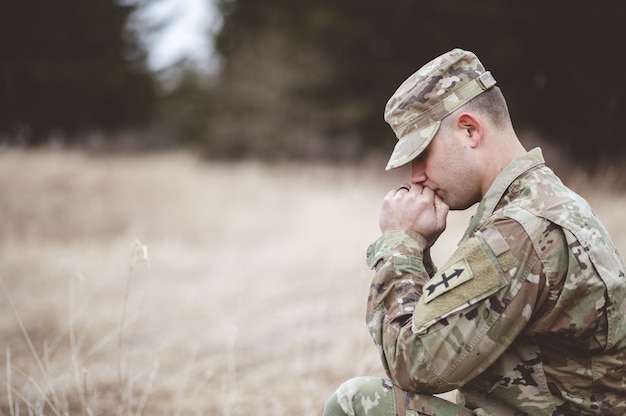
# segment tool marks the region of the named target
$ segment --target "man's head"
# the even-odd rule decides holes
[[[385,111],[385,119],[395,132],[398,140],[387,166],[387,171],[409,163],[423,152],[437,133],[444,118],[480,94],[494,86],[496,81],[473,53],[459,49],[454,49],[429,62],[412,75],[401,85],[388,102]]]

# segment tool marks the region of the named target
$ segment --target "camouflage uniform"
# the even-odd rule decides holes
[[[376,270],[367,304],[367,324],[391,381],[361,377],[346,382],[328,402],[325,415],[498,415],[626,415],[626,282],[623,263],[607,232],[586,202],[563,184],[545,164],[540,149],[535,149],[512,162],[499,174],[481,201],[459,246],[446,265],[437,272],[430,258],[425,238],[414,231],[388,231],[367,249],[367,263]],[[431,395],[458,389],[457,404],[446,403]]]
[[[623,366],[626,359],[626,288],[623,265],[608,234],[585,201],[564,186],[544,164],[539,148],[513,162],[496,180],[483,200],[456,252],[441,270],[435,273],[422,237],[412,232],[397,231],[385,234],[368,249],[368,264],[377,268],[368,303],[367,324],[381,354],[384,366],[395,385],[406,391],[431,394],[459,389],[464,407],[474,409],[479,407],[495,415],[620,415],[626,413],[626,373]]]

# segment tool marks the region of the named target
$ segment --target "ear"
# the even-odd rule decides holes
[[[457,116],[457,127],[463,131],[470,143],[470,147],[475,148],[481,143],[483,134],[483,126],[480,120],[474,113],[468,112],[464,112]]]

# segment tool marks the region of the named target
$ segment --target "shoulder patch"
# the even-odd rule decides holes
[[[444,271],[435,275],[432,279],[428,281],[423,290],[424,303],[428,303],[440,295],[470,280],[473,276],[472,271],[468,263],[465,259],[461,259],[460,261],[452,265]]]
[[[476,236],[469,239],[460,246],[443,269],[424,284],[422,295],[416,305],[413,314],[413,330],[417,332],[424,331],[438,321],[447,317],[454,313],[477,303],[493,294],[507,285],[501,265],[491,249],[485,243],[481,236]]]

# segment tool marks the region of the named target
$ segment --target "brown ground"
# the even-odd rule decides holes
[[[272,415],[319,415],[326,399],[341,381],[356,375],[381,375],[378,358],[364,324],[365,301],[371,275],[364,263],[364,248],[379,235],[376,222],[382,195],[404,180],[403,172],[383,173],[380,165],[338,166],[285,164],[270,166],[253,163],[226,164],[202,163],[185,154],[97,157],[51,151],[26,152],[6,149],[0,153],[0,325],[3,342],[0,363],[0,414]],[[622,220],[625,196],[590,190],[578,177],[577,184],[612,232],[620,251],[626,252],[626,226]],[[453,213],[433,255],[440,265],[456,246],[470,213]]]

